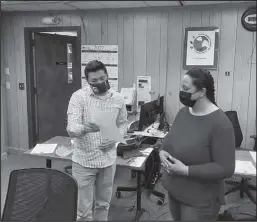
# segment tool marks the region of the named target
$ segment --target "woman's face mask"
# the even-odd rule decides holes
[[[180,101],[182,104],[188,107],[193,107],[199,98],[196,100],[192,100],[192,95],[196,93],[195,91],[195,93],[191,93],[183,91],[180,91],[179,95]]]
[[[185,75],[182,80],[182,88],[179,94],[180,102],[184,105],[188,107],[193,107],[197,101],[201,96],[200,94],[201,94],[199,90],[193,85],[193,81],[191,77],[187,75]]]

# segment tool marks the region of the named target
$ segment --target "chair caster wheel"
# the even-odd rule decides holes
[[[158,205],[162,206],[164,203],[164,199],[160,198],[157,200],[157,205]]]
[[[117,198],[121,198],[121,192],[120,191],[116,191],[115,195],[116,195]]]

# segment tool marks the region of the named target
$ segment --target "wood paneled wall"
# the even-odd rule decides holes
[[[5,95],[4,96],[5,91],[4,87],[1,86],[1,158],[3,158],[3,156],[6,152],[6,146],[7,142],[6,137],[7,139],[6,134],[6,122],[4,117],[6,117],[6,112],[5,114],[6,108],[5,110],[6,106],[4,103],[6,101],[3,99]]]
[[[169,121],[172,122],[175,115],[181,107],[178,97],[181,79],[185,72],[182,67],[184,32],[185,27],[204,26],[220,26],[220,44],[218,70],[212,71],[215,82],[217,104],[224,110],[237,110],[244,138],[242,146],[252,149],[253,141],[248,137],[256,132],[256,62],[254,49],[256,42],[256,33],[249,32],[243,29],[241,22],[241,15],[248,8],[250,4],[232,4],[228,6],[203,6],[180,9],[176,8],[155,8],[147,10],[140,9],[128,10],[83,12],[79,14],[62,12],[57,15],[61,17],[61,26],[82,26],[82,44],[119,44],[119,87],[131,87],[136,80],[137,75],[150,75],[152,79],[152,87],[155,92],[153,99],[157,97],[159,93],[166,96],[165,105]],[[18,91],[18,82],[26,82],[24,48],[24,27],[41,27],[40,19],[48,14],[11,14],[4,16],[3,20],[1,41],[2,45],[2,67],[10,67],[10,76],[6,75],[2,72],[6,81],[10,81],[11,89],[6,91],[7,135],[8,147],[28,149],[27,102],[26,91]],[[225,76],[226,71],[230,71],[230,76]]]

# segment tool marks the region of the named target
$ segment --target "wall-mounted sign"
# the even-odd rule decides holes
[[[206,69],[217,69],[218,62],[219,38],[219,27],[191,27],[189,28],[185,28],[184,50],[183,61],[183,68],[186,70],[197,66]]]
[[[243,14],[241,18],[241,21],[242,25],[246,30],[254,32],[256,31],[256,7],[252,7],[252,8],[247,9]]]
[[[87,83],[84,79],[84,70],[87,63],[93,60],[98,60],[104,63],[107,69],[108,74],[109,78],[109,82],[110,86],[113,90],[118,91],[118,45],[82,45],[81,48],[81,76],[83,80],[82,81],[82,88],[86,86],[88,84]]]
[[[60,18],[58,17],[45,17],[41,19],[41,23],[44,25],[58,25],[60,22]]]

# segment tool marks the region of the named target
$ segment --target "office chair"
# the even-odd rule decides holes
[[[63,172],[57,170],[44,168],[33,168],[31,169],[25,169],[15,170],[11,172],[9,181],[8,190],[2,217],[3,222],[4,221],[76,221],[77,209],[77,196],[78,188],[76,180],[69,175]]]
[[[252,202],[256,204],[256,200],[254,197],[254,195],[249,191],[256,191],[256,186],[253,185],[248,182],[251,179],[246,178],[242,178],[241,181],[237,181],[225,180],[226,184],[234,186],[224,194],[226,195],[238,191],[240,191],[240,197],[243,198],[244,196],[244,194],[246,194]],[[235,135],[235,139],[236,149],[239,150],[245,150],[249,151],[249,150],[242,148],[240,148],[243,138],[243,136],[236,111],[226,111],[225,113],[232,123],[234,130]]]
[[[148,159],[145,164],[145,169],[144,174],[143,172],[145,180],[142,184],[142,188],[143,186],[148,192],[148,194],[153,195],[157,197],[157,204],[161,206],[164,202],[165,198],[165,194],[156,190],[155,191],[155,186],[160,178],[161,177],[160,170],[161,169],[160,164],[160,160],[159,156],[158,147],[154,147],[154,149],[151,155]],[[118,186],[115,194],[117,198],[121,198],[121,192],[130,192],[137,191],[138,187],[130,187]],[[156,138],[147,138],[142,144],[152,145],[156,144]]]

